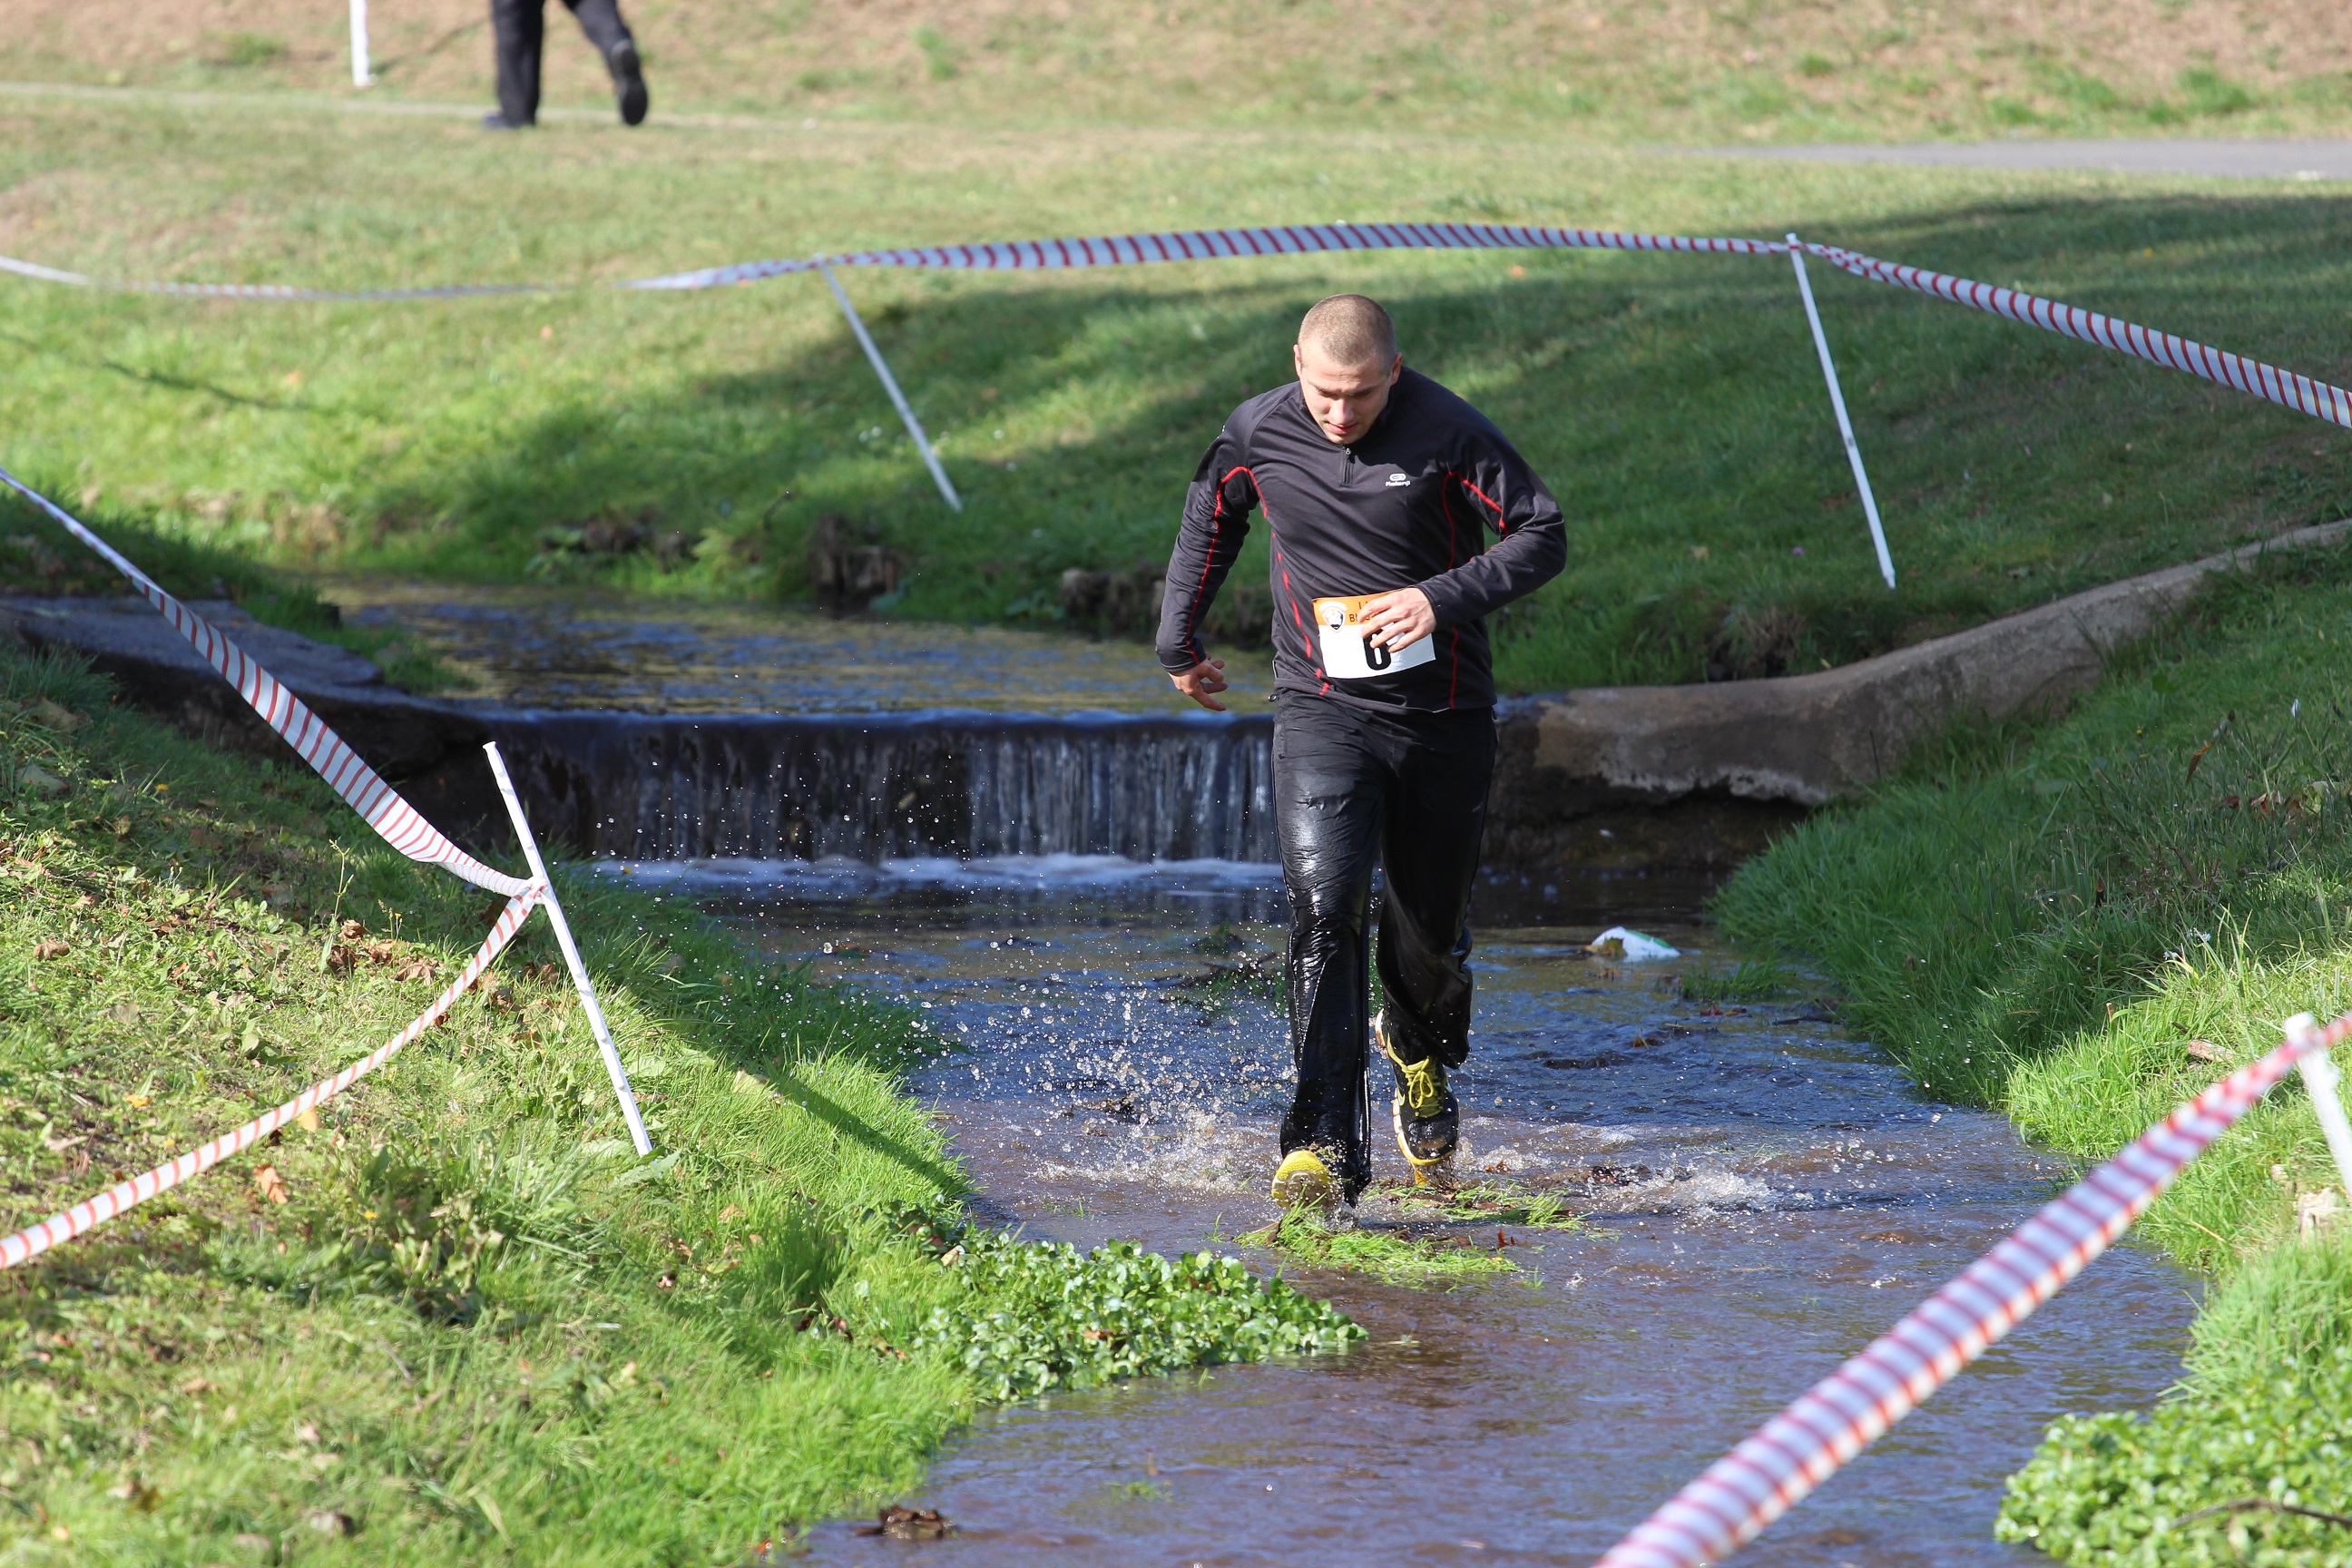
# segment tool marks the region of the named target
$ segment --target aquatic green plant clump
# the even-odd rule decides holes
[[[1487,1248],[1461,1235],[1437,1230],[1417,1235],[1408,1226],[1331,1226],[1310,1214],[1293,1211],[1272,1225],[1240,1237],[1304,1266],[1349,1269],[1393,1285],[1425,1286],[1475,1276],[1515,1273],[1517,1266],[1498,1247]]]
[[[1328,1304],[1305,1297],[1281,1279],[1259,1280],[1235,1258],[1192,1252],[1173,1259],[1118,1240],[1082,1255],[1067,1244],[1024,1242],[1000,1233],[975,1231],[961,1238],[940,1259],[963,1273],[972,1291],[967,1302],[936,1308],[915,1337],[917,1345],[944,1352],[975,1384],[982,1398],[1008,1401],[1188,1366],[1263,1361],[1278,1355],[1343,1350],[1365,1331]]]
[[[2068,1416],[2054,1425],[2032,1462],[2011,1480],[1996,1531],[2000,1540],[2029,1543],[2065,1563],[2118,1568],[2203,1568],[2254,1563],[2267,1568],[2325,1568],[2352,1563],[2352,1527],[2286,1510],[2295,1508],[2341,1516],[2352,1512],[2352,1347],[2339,1347],[2328,1363],[2248,1382],[2222,1395],[2167,1403],[2149,1414],[2116,1413]]]

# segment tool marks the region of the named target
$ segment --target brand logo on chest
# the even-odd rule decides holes
[[[1407,486],[1412,482],[1410,475],[1401,472],[1390,474],[1386,479],[1387,488],[1402,488]]]

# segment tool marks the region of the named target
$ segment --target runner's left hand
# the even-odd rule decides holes
[[[1371,597],[1364,604],[1359,616],[1359,625],[1366,633],[1368,642],[1397,651],[1433,634],[1436,627],[1434,611],[1425,593],[1416,586]]]

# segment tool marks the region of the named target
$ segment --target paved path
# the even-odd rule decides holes
[[[1720,147],[1684,150],[1710,155],[1768,160],[1958,166],[2021,170],[2094,170],[2141,174],[2315,180],[2352,180],[2352,140],[2013,140],[1977,142],[1888,144],[1860,143]]]

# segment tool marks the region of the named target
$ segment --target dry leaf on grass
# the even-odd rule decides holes
[[[34,947],[34,957],[37,960],[51,960],[68,955],[72,950],[69,944],[62,941],[51,939],[40,942]]]
[[[289,1203],[288,1188],[282,1177],[273,1165],[264,1164],[254,1172],[253,1182],[258,1193],[268,1202],[278,1205]]]

